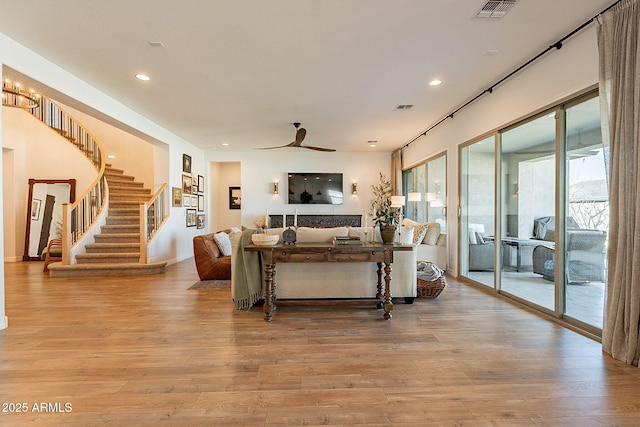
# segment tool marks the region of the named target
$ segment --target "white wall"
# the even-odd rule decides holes
[[[241,225],[250,228],[255,228],[255,219],[264,218],[266,208],[272,215],[293,214],[296,208],[299,215],[310,214],[364,214],[368,213],[371,196],[371,186],[377,183],[379,171],[389,176],[390,172],[390,153],[361,153],[341,152],[325,153],[308,150],[291,148],[274,151],[262,152],[249,151],[221,153],[213,150],[204,153],[208,162],[241,162],[242,207],[241,212]],[[287,205],[287,176],[288,172],[334,172],[343,174],[344,205]],[[358,182],[358,194],[354,196],[351,192],[351,182]],[[279,195],[274,195],[272,191],[274,181],[279,181]],[[220,190],[224,199],[228,196],[228,187]],[[224,201],[228,206],[228,199]]]
[[[232,227],[241,227],[242,221],[241,210],[229,208],[229,187],[241,187],[241,162],[210,162],[209,184],[205,186],[205,201],[208,218],[207,222],[212,232],[226,229]],[[244,193],[244,187],[240,190]]]
[[[595,27],[592,25],[565,43],[560,51],[554,50],[496,88],[492,94],[487,94],[412,144],[403,151],[403,169],[411,167],[440,152],[447,150],[447,171],[448,189],[447,204],[448,236],[449,269],[452,274],[457,274],[458,233],[457,198],[459,185],[458,176],[458,146],[487,132],[494,130],[596,84],[598,80],[598,54]],[[494,82],[486,82],[487,88]],[[424,123],[426,129],[431,123]],[[469,98],[477,94],[469,94]]]

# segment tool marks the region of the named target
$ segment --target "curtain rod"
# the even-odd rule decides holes
[[[452,118],[460,111],[487,93],[491,94],[494,88],[507,80],[531,64],[550,51],[554,49],[558,50],[562,48],[563,42],[570,38],[593,22],[599,16],[605,13],[623,0],[617,0],[598,14],[582,24],[563,37],[555,43],[549,46],[541,52],[502,78],[492,85],[457,108],[453,111],[442,118],[430,127],[415,137],[397,150],[402,150],[417,140],[422,137],[448,119]]]

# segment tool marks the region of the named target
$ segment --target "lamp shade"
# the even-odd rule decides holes
[[[409,192],[407,195],[407,200],[411,202],[413,201],[414,202],[421,201],[421,199],[422,193],[416,192]]]
[[[391,196],[391,206],[394,207],[401,207],[405,205],[405,196]]]

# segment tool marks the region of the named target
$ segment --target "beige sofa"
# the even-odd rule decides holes
[[[421,228],[426,226],[427,230],[421,242],[416,242],[417,260],[422,261],[428,261],[434,263],[441,269],[446,271],[447,267],[446,258],[446,235],[441,233],[441,224],[437,222],[418,223],[409,219],[405,218],[402,223],[403,228],[413,228],[413,233],[418,233]],[[419,237],[414,234],[417,239]]]
[[[374,298],[376,293],[377,273],[376,263],[281,263],[277,264],[275,277],[278,299],[361,298]],[[417,296],[417,271],[416,267],[417,253],[415,247],[413,251],[395,252],[392,267],[391,293],[393,298],[406,298],[409,303]],[[367,230],[367,236],[370,241],[374,233],[373,227],[356,227],[314,228],[300,227],[297,231],[297,242],[332,242],[334,236],[359,236],[363,241]],[[232,272],[235,268],[239,239],[232,239]],[[278,229],[268,229],[266,233],[282,235],[283,228]],[[381,242],[379,230],[373,238]],[[234,278],[232,274],[232,288],[234,285]]]

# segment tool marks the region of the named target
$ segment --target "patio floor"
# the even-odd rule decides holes
[[[603,322],[604,292],[605,287],[603,282],[591,282],[578,285],[572,284],[567,286],[565,314],[576,319],[601,329]],[[555,287],[554,283],[544,279],[539,275],[532,272],[519,272],[506,270],[502,272],[501,283],[502,290],[541,306],[553,310],[554,306]],[[493,287],[494,279],[494,272],[488,271],[470,271],[468,277],[483,284]]]

